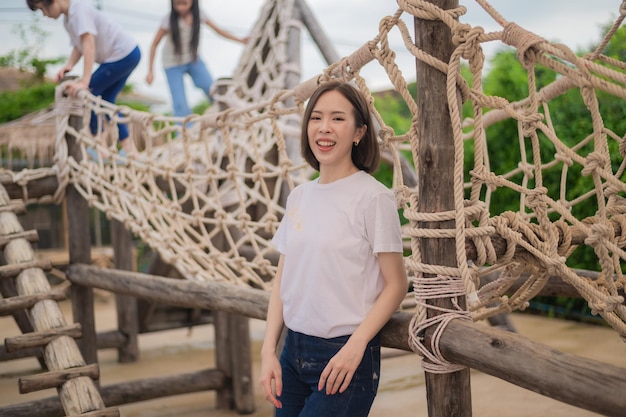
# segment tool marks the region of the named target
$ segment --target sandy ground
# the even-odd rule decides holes
[[[98,351],[102,386],[127,380],[168,375],[213,367],[213,326],[200,326],[190,330],[184,329],[140,335],[140,361],[129,364],[118,364],[116,351],[112,349]],[[590,325],[514,313],[510,318],[519,333],[559,350],[626,368],[626,346],[612,329]],[[589,417],[598,415],[548,398],[479,372],[472,371],[471,382],[473,415],[491,417]],[[418,356],[410,354],[383,359],[379,392],[370,417],[412,417],[427,416],[424,376]],[[237,416],[236,412],[215,409],[215,395],[212,391],[171,397],[121,406],[120,410],[123,417],[216,417]],[[0,406],[20,403],[56,395],[54,390],[19,395],[17,385],[17,377],[39,372],[37,361],[31,358],[0,363]],[[115,305],[110,297],[98,297],[96,323],[98,330],[110,330],[116,327]],[[253,339],[254,377],[256,382],[259,370],[258,353],[264,330],[264,321],[251,320],[251,335]],[[255,382],[256,411],[248,416],[261,417],[273,417],[273,409],[263,400]],[[20,334],[11,317],[0,317],[0,339]],[[70,318],[71,311],[68,303],[61,306]]]

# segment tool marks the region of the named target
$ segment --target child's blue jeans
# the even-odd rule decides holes
[[[327,395],[325,389],[319,392],[317,388],[321,373],[331,358],[345,345],[350,336],[343,336],[330,339],[325,339],[306,335],[289,330],[280,359],[282,374],[283,391],[279,399],[284,407],[276,410],[276,417],[364,417],[368,415],[377,392],[380,375],[380,340],[377,335],[367,346],[362,361],[354,375],[347,390],[333,395]]]
[[[136,47],[132,52],[122,59],[118,61],[109,63],[101,63],[92,75],[89,87],[92,94],[96,96],[101,96],[106,102],[115,103],[118,95],[125,85],[129,77],[140,61],[141,55],[139,47]],[[119,141],[126,139],[129,135],[127,125],[119,123],[118,126]],[[91,133],[95,135],[97,131],[97,120],[96,115],[92,112],[90,123],[90,127]]]
[[[199,56],[196,62],[192,62],[182,65],[166,68],[165,71],[171,95],[174,116],[179,117],[185,117],[193,113],[187,101],[184,79],[185,74],[189,74],[195,86],[203,91],[211,102],[210,89],[213,83],[213,79],[205,64]]]

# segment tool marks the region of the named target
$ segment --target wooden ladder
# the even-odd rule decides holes
[[[86,364],[75,339],[81,337],[81,327],[79,323],[67,324],[58,302],[68,297],[69,283],[65,282],[52,288],[44,272],[52,269],[51,261],[35,259],[32,243],[38,240],[37,230],[24,232],[16,214],[26,212],[26,205],[20,201],[11,201],[4,187],[0,184],[0,248],[3,252],[5,264],[0,267],[0,316],[13,315],[23,335],[4,338],[4,347],[0,351],[0,358],[14,358],[36,356],[46,372],[36,375],[20,377],[18,381],[19,393],[23,394],[56,387],[65,416],[120,417],[119,408],[106,408],[97,385],[100,373],[98,364]],[[27,414],[17,414],[13,408],[11,417],[26,417]],[[0,417],[6,415],[0,406]]]

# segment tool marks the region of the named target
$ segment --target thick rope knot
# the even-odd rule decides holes
[[[560,162],[569,167],[573,166],[573,160],[562,152],[556,152],[555,156],[555,160]]]
[[[380,129],[379,128],[378,134],[382,142],[382,146],[387,147],[389,146],[390,142],[392,142],[394,137],[395,137],[395,133],[391,127],[389,126],[385,126]]]
[[[406,203],[410,201],[412,193],[411,189],[405,185],[400,185],[402,186],[394,187],[394,192],[396,199],[399,208]]]
[[[252,168],[253,175],[252,179],[254,180],[252,181],[258,182],[262,181],[263,177],[267,170],[266,169],[262,164],[255,164]]]
[[[556,251],[552,251],[548,252],[546,251],[543,255],[547,255],[542,258],[542,264],[545,269],[544,271],[547,276],[559,276],[562,268],[565,264],[568,258],[557,255]]]
[[[598,152],[593,152],[589,154],[585,160],[585,166],[581,173],[584,177],[594,173],[595,171],[603,168],[609,162],[606,156]]]
[[[456,27],[453,30],[452,42],[456,45],[462,45],[462,57],[467,60],[471,60],[481,51],[480,40],[481,36],[485,33],[483,27],[472,27],[466,24],[461,24]],[[482,62],[482,54],[481,56],[480,62]]]
[[[569,251],[571,247],[572,239],[572,233],[570,228],[567,223],[562,220],[555,222],[554,224],[556,231],[560,237],[560,243],[557,249],[559,256],[565,256]]]
[[[530,51],[533,46],[547,41],[545,39],[521,27],[514,22],[510,22],[505,25],[502,40],[507,44],[516,48],[518,60],[528,69],[534,61],[533,55],[530,54]]]
[[[534,166],[525,161],[521,161],[518,163],[518,167],[524,175],[531,179],[534,178]]]
[[[624,303],[624,297],[617,295],[611,295],[603,297],[602,299],[593,299],[588,302],[590,308],[593,315],[598,315],[600,312],[605,313],[613,312],[613,311]]]
[[[266,221],[264,229],[266,232],[274,234],[275,233],[278,226],[279,221],[278,217],[274,214],[268,214],[266,217]]]
[[[593,247],[600,244],[604,241],[612,241],[615,236],[613,228],[606,224],[600,223],[594,223],[591,227],[591,233],[584,241],[585,244]]]
[[[461,278],[457,276],[448,276],[439,274],[435,277],[428,278],[418,277],[413,278],[413,284],[418,313],[413,316],[410,324],[409,345],[425,359],[422,364],[425,371],[435,373],[448,373],[455,372],[466,367],[451,363],[444,358],[441,352],[439,344],[441,337],[448,323],[454,319],[472,320],[468,311],[462,308],[458,300],[465,296],[465,287]],[[451,307],[447,308],[439,306],[435,307],[427,303],[428,300],[436,300],[438,299],[451,301]],[[425,332],[431,327],[435,329],[428,348],[425,344]],[[424,311],[430,308],[434,308],[440,313],[428,318]]]
[[[535,111],[529,108],[528,111],[524,112],[523,116],[520,120],[523,122],[522,127],[522,133],[523,137],[529,137],[536,132],[539,124],[543,121],[544,117],[542,114]]]
[[[548,189],[545,187],[538,187],[531,190],[527,193],[527,201],[526,203],[529,208],[535,210],[544,206],[545,204],[544,200],[548,193]]]

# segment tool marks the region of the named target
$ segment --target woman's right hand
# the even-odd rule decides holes
[[[271,403],[277,408],[282,408],[282,403],[276,398],[282,394],[282,370],[278,358],[274,352],[262,353],[261,354],[261,372],[259,381],[266,400]]]
[[[55,77],[55,82],[58,82],[56,83],[63,81],[67,73],[71,71],[72,67],[68,65],[65,65],[64,67],[59,70]]]
[[[153,81],[154,77],[153,76],[153,72],[151,71],[149,71],[146,77],[146,83],[149,85],[151,85]]]

